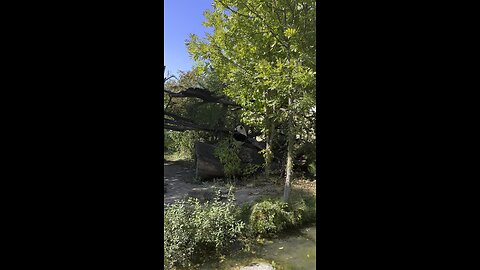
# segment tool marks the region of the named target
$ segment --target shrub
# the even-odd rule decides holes
[[[270,237],[275,235],[280,232],[291,223],[291,213],[288,212],[288,204],[280,201],[274,201],[266,200],[253,205],[249,221],[249,226],[250,232],[254,235],[262,236],[266,236]]]
[[[316,201],[315,197],[311,195],[301,194],[292,194],[289,199],[289,210],[292,214],[291,225],[294,226],[299,226],[308,224],[316,221]]]
[[[193,237],[194,231],[193,224],[189,221],[190,216],[188,211],[184,202],[178,202],[167,207],[164,212],[164,267],[172,267],[175,263],[184,266],[190,266],[190,262],[194,252],[194,246]]]
[[[194,159],[195,151],[194,145],[196,141],[205,141],[209,137],[208,133],[203,132],[199,131],[185,131],[181,132],[177,131],[169,131],[164,133],[165,134],[164,141],[165,145],[164,151],[170,154],[174,154],[180,158],[190,160]]]
[[[247,164],[242,170],[242,175],[248,177],[249,177],[253,175],[261,168],[262,168],[262,165],[256,164]]]
[[[311,176],[316,177],[316,144],[313,142],[306,142],[299,147],[296,152],[297,157],[301,157],[305,159],[306,161],[306,170],[310,175]]]
[[[239,210],[238,214],[241,219],[246,222],[250,237],[260,236],[261,237],[273,237],[290,227],[299,227],[316,221],[316,200],[314,196],[303,194],[297,194],[293,193],[290,197],[287,204],[279,199],[269,199],[250,205],[251,204],[245,205]]]
[[[197,259],[223,255],[228,252],[231,243],[240,239],[247,248],[251,245],[254,237],[273,237],[290,227],[299,227],[315,221],[316,213],[315,196],[298,193],[292,193],[287,204],[278,199],[267,199],[259,202],[245,204],[240,207],[235,207],[233,195],[229,194],[229,198],[226,202],[219,201],[219,193],[213,202],[200,203],[197,199],[192,198],[187,201],[179,201],[166,207],[164,213],[164,268],[170,268],[177,266],[191,268],[193,263],[199,262]]]
[[[218,157],[223,166],[225,175],[226,177],[231,178],[240,173],[241,171],[241,160],[239,156],[240,146],[235,142],[233,138],[227,137],[220,142],[214,152],[215,156]]]
[[[172,268],[175,264],[184,267],[190,267],[196,258],[205,258],[205,255],[219,255],[223,252],[226,252],[229,245],[235,241],[241,234],[244,227],[244,223],[240,221],[236,220],[236,208],[233,202],[233,196],[231,196],[227,202],[220,202],[217,195],[217,199],[213,202],[200,203],[197,199],[190,199],[186,202],[177,202],[165,208],[164,215],[164,267]]]

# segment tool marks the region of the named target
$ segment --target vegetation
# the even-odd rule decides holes
[[[241,211],[242,220],[244,220],[246,224],[246,230],[250,237],[274,237],[289,228],[294,228],[306,225],[316,221],[316,198],[310,195],[301,195],[293,193],[296,195],[290,197],[287,203],[277,198],[273,198],[265,199],[250,205],[248,204],[244,206]],[[246,216],[249,219],[245,220]]]
[[[229,244],[236,240],[241,233],[245,223],[236,219],[235,212],[235,207],[231,198],[226,202],[220,202],[217,197],[216,201],[201,203],[195,199],[190,199],[187,201],[179,201],[171,205],[167,206],[164,212],[164,268],[171,268],[174,266],[189,267],[200,258],[204,258],[206,253],[210,256],[220,256],[223,252],[227,252]]]
[[[306,145],[316,145],[315,130],[316,66],[315,62],[316,52],[315,25],[316,2],[311,0],[294,1],[290,0],[275,1],[257,0],[214,0],[213,11],[206,11],[204,25],[213,28],[213,33],[201,40],[193,34],[187,42],[188,50],[197,64],[194,70],[181,73],[178,79],[172,79],[165,82],[164,100],[165,115],[164,124],[167,129],[178,132],[191,131],[196,136],[187,135],[183,140],[189,142],[181,147],[181,155],[191,155],[195,139],[215,144],[221,141],[235,126],[241,122],[262,135],[267,146],[262,152],[265,158],[265,172],[267,179],[272,172],[272,164],[275,163],[284,168],[279,171],[285,173],[285,184],[284,201],[288,199],[294,167],[300,167],[294,162],[298,155],[297,150]],[[315,157],[308,154],[304,170],[308,170],[311,175],[316,175]]]
[[[267,173],[273,153],[270,148],[273,142],[277,127],[281,125],[285,127],[287,154],[284,200],[288,199],[292,177],[295,139],[295,135],[311,131],[311,109],[315,106],[316,86],[316,68],[315,59],[316,55],[315,24],[316,3],[312,0],[294,1],[288,0],[278,1],[256,0],[213,0],[214,12],[206,11],[204,26],[213,27],[213,34],[207,36],[205,40],[201,40],[193,34],[188,42],[189,51],[198,64],[199,72],[213,68],[217,76],[226,86],[222,91],[231,99],[242,107],[241,121],[262,130],[266,138],[268,148],[264,152],[267,162]]]
[[[164,147],[165,147],[164,151],[167,155],[169,154],[177,156],[178,159],[192,160],[194,157],[194,141],[204,140],[207,136],[197,131],[187,131],[183,132],[169,131],[164,131]]]
[[[236,175],[241,174],[241,160],[239,156],[240,151],[240,147],[233,139],[229,137],[221,141],[218,146],[215,150],[215,154],[220,160],[224,168],[225,175],[230,178],[232,178]]]
[[[176,266],[189,267],[202,261],[198,258],[218,258],[231,252],[233,242],[242,243],[245,249],[249,250],[254,241],[266,238],[276,237],[287,229],[296,228],[315,222],[316,214],[315,197],[304,193],[297,192],[292,194],[287,203],[278,199],[270,198],[265,198],[253,203],[238,207],[233,204],[234,198],[230,193],[228,201],[220,202],[218,194],[213,202],[200,203],[197,199],[190,199],[186,201],[179,201],[166,207],[164,214],[164,268],[172,268]]]
[[[233,202],[233,195],[226,201],[221,201],[219,196],[212,202],[202,203],[196,200],[179,201],[165,208],[164,215],[165,252],[164,263],[165,268],[182,267],[189,269],[200,259],[212,256],[218,258],[230,252],[232,243],[242,243],[247,250],[255,240],[276,236],[288,230],[312,223],[316,217],[315,195],[291,190],[294,169],[307,172],[309,176],[316,177],[315,101],[316,97],[316,38],[316,2],[312,0],[295,1],[291,0],[213,0],[213,11],[206,11],[204,25],[214,29],[204,40],[192,34],[187,42],[188,51],[197,64],[193,70],[180,73],[178,78],[169,75],[164,81],[164,143],[164,154],[183,159],[194,159],[194,143],[198,141],[216,145],[215,156],[221,161],[226,178],[249,177],[256,173],[260,167],[264,168],[266,178],[273,182],[274,177],[284,177],[284,192],[282,197],[263,198],[258,201],[237,207]],[[267,147],[261,152],[265,158],[265,165],[242,164],[241,148],[232,137],[233,128],[241,123],[246,126],[250,137],[261,136]]]

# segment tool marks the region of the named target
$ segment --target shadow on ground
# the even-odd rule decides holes
[[[164,164],[164,186],[167,190],[164,194],[164,204],[169,204],[175,202],[173,201],[184,199],[190,193],[195,193],[213,191],[219,188],[225,190],[226,186],[220,186],[211,181],[201,182],[195,181],[194,174],[193,163],[182,161],[166,161]],[[282,187],[271,185],[262,185],[258,186],[238,186],[235,190],[236,204],[242,204],[246,202],[252,202],[258,198],[267,195],[273,195],[282,194]]]

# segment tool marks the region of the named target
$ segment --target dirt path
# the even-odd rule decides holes
[[[189,192],[200,192],[209,190],[213,191],[216,188],[221,188],[225,189],[225,186],[215,184],[211,181],[204,182],[202,183],[194,182],[194,171],[190,164],[182,161],[176,161],[174,162],[164,162],[164,183],[167,191],[164,195],[164,204],[169,204],[177,200],[185,198]],[[239,205],[247,202],[251,202],[264,195],[282,194],[282,187],[274,186],[263,183],[258,183],[255,185],[252,184],[243,186],[236,186],[235,193],[236,203]]]

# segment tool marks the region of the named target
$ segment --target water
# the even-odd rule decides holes
[[[303,229],[301,234],[289,236],[287,237],[273,240],[264,244],[259,253],[261,257],[279,264],[279,266],[286,270],[311,270],[316,269],[316,227],[308,227],[310,228]]]
[[[238,253],[230,256],[220,263],[205,264],[199,269],[206,269],[238,270],[241,266],[245,266],[255,262],[264,262],[272,264],[279,270],[312,270],[316,269],[316,227],[312,226],[303,229],[296,233],[276,239],[266,240],[264,244],[254,248],[254,253]]]

